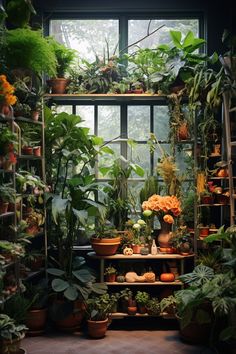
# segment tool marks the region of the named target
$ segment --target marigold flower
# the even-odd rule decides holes
[[[174,222],[174,219],[173,218],[170,214],[166,214],[165,216],[164,214],[163,220],[168,223],[171,224],[175,223]]]
[[[7,80],[5,75],[0,75],[0,104],[10,105],[14,105],[16,103],[17,99],[15,95],[13,94],[15,90],[14,86],[11,85]]]

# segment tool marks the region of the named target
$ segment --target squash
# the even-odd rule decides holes
[[[160,281],[165,282],[173,282],[175,279],[175,275],[172,273],[162,273],[160,276]]]
[[[144,275],[142,276],[138,276],[136,272],[127,272],[125,276],[126,282],[134,283],[135,282],[145,282],[146,280]]]
[[[148,282],[155,282],[156,278],[155,273],[153,272],[146,272],[145,274],[144,272],[145,281]]]
[[[120,283],[121,283],[125,282],[125,277],[123,275],[119,275],[116,277],[116,281]]]

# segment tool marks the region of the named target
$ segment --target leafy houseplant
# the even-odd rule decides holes
[[[68,48],[62,44],[56,41],[53,37],[50,37],[47,39],[50,46],[53,50],[54,51],[57,62],[56,74],[55,77],[54,77],[49,80],[47,80],[47,84],[51,87],[52,93],[62,94],[65,93],[66,88],[69,83],[70,80],[66,79],[65,76],[68,72],[75,58],[75,51],[71,49]]]
[[[116,268],[115,268],[110,264],[109,266],[105,268],[104,274],[106,278],[106,281],[109,282],[114,282],[116,279],[116,275],[117,271]]]
[[[104,337],[105,334],[107,329],[108,319],[111,312],[112,306],[113,308],[113,303],[108,293],[106,293],[98,297],[94,298],[96,297],[91,298],[86,301],[86,310],[88,329],[88,333],[90,337],[96,338],[100,338]]]
[[[3,353],[7,353],[16,354],[19,352],[21,339],[24,338],[25,333],[27,329],[28,328],[24,325],[20,324],[16,324],[16,322],[6,314],[0,314],[0,336],[1,352]]]
[[[162,298],[160,302],[160,309],[161,313],[167,312],[167,313],[172,315],[176,313],[176,300],[175,296],[171,295],[167,297]]]
[[[138,305],[139,312],[142,313],[146,313],[146,306],[150,298],[150,296],[147,292],[143,291],[137,291],[136,296],[135,294],[135,299]]]
[[[146,305],[146,308],[149,315],[155,316],[159,316],[160,314],[160,304],[158,298],[152,297],[154,298],[149,299]]]
[[[8,184],[4,184],[0,186],[0,214],[5,213],[9,210],[8,209],[9,203],[15,203],[16,192],[14,188],[13,188]]]
[[[176,248],[177,251],[184,255],[188,254],[192,252],[193,245],[192,244],[192,238],[188,230],[187,226],[180,226],[178,229],[173,232],[172,237],[170,241],[173,247]]]

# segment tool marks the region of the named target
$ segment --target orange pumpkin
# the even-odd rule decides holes
[[[228,169],[224,168],[222,168],[218,170],[217,173],[217,177],[228,177]]]
[[[175,275],[172,273],[162,273],[160,276],[160,280],[163,282],[173,282],[175,279]]]

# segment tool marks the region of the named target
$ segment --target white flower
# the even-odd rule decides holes
[[[137,223],[136,222],[133,226],[133,230],[134,229],[138,231],[141,229],[141,225]]]

